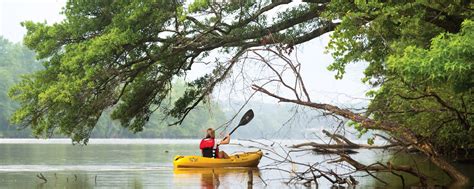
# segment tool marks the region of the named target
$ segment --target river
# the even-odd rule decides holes
[[[286,154],[286,145],[306,141],[279,141],[275,143],[268,141],[261,141],[257,143],[249,141],[233,141],[233,144],[221,147],[230,154],[237,152],[256,150],[255,146],[262,148],[268,148],[258,143],[269,145],[273,144],[274,152],[265,150],[266,154],[262,159],[258,169],[247,170],[243,169],[203,170],[175,171],[172,164],[172,160],[175,155],[191,155],[200,153],[198,146],[199,140],[177,139],[91,139],[87,146],[72,145],[69,139],[51,139],[47,140],[29,139],[0,139],[0,188],[124,188],[212,188],[218,184],[218,188],[307,188],[301,184],[287,183],[292,175],[278,169],[299,171],[304,168],[289,164],[277,164],[272,159],[279,158],[277,154]],[[410,155],[400,155],[400,158],[393,159],[392,152],[380,150],[359,150],[359,153],[351,156],[355,159],[368,164],[378,161],[383,162],[391,161],[404,162],[411,162],[416,161],[420,169],[426,170],[441,183],[446,183],[447,179],[441,172],[427,162],[422,156]],[[366,174],[360,173],[354,177],[360,182],[357,188],[401,188],[399,177],[388,174],[377,174],[375,175],[388,183],[387,185]],[[323,162],[329,159],[337,159],[337,156],[323,155],[307,152],[292,153],[290,157],[294,161],[309,163]],[[324,163],[317,167],[326,170],[331,169],[337,172],[350,172],[349,167]],[[463,171],[468,173],[472,180],[474,176],[474,165],[458,165]],[[332,185],[322,178],[318,180],[320,188],[328,188]],[[408,178],[407,185],[414,185],[417,181],[413,178]],[[250,170],[253,182],[248,185]],[[42,176],[48,181],[37,178]]]

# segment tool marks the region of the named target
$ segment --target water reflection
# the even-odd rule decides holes
[[[121,183],[122,187],[130,188],[139,189],[145,188],[144,182],[146,182],[146,178],[139,175],[134,175],[137,174],[132,172],[120,173],[98,173],[94,174],[84,173],[79,173],[75,174],[67,172],[63,172],[61,173],[45,173],[46,183],[44,180],[36,179],[31,174],[23,175],[31,178],[34,182],[34,184],[29,182],[20,182],[8,185],[4,185],[3,187],[10,188],[33,188],[42,189],[57,188],[80,189],[105,188],[116,188],[119,186],[116,184]]]
[[[94,180],[88,175],[80,174],[82,175],[74,174],[58,174],[55,173],[51,174],[44,174],[45,178],[47,178],[46,182],[42,180],[35,180],[36,185],[35,188],[39,189],[58,188],[79,189],[83,189],[94,188]],[[25,183],[18,183],[13,187],[18,188],[30,188],[29,183],[23,182]]]
[[[191,183],[195,185],[197,182],[200,183],[201,188],[210,189],[219,187],[220,188],[236,188],[234,187],[243,188],[251,188],[255,185],[259,186],[262,183],[253,181],[260,179],[260,170],[257,168],[223,168],[205,169],[207,168],[193,169],[187,168],[185,169],[176,169],[173,171],[174,175],[173,180],[175,186],[184,186]]]

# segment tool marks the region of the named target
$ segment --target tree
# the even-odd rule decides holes
[[[373,93],[374,99],[367,114],[360,114],[329,105],[316,105],[308,98],[304,99],[311,107],[324,110],[359,123],[366,129],[378,129],[386,131],[417,147],[453,178],[465,182],[465,177],[439,156],[430,143],[442,140],[430,140],[431,134],[422,133],[426,128],[439,121],[437,115],[442,114],[440,127],[448,139],[460,131],[442,128],[457,128],[461,124],[466,133],[472,133],[472,100],[466,100],[472,95],[472,58],[458,58],[459,64],[445,63],[455,69],[461,68],[462,75],[437,71],[415,66],[427,61],[433,64],[447,61],[441,58],[434,61],[417,58],[408,66],[398,60],[410,59],[421,51],[430,55],[431,47],[435,52],[436,41],[447,41],[439,37],[431,43],[432,39],[441,35],[463,38],[470,36],[469,18],[473,18],[472,4],[469,0],[449,2],[442,0],[431,1],[415,0],[406,2],[390,1],[350,1],[308,0],[296,5],[289,0],[270,1],[243,1],[220,4],[205,0],[196,0],[188,6],[179,2],[159,1],[138,1],[99,1],[95,2],[69,1],[64,10],[66,21],[56,24],[24,22],[28,32],[25,38],[25,44],[37,52],[38,59],[42,59],[46,70],[38,72],[25,79],[11,92],[11,96],[21,103],[21,108],[12,116],[15,123],[31,126],[37,136],[50,135],[56,130],[71,137],[75,142],[87,142],[88,137],[102,113],[109,108],[113,109],[112,117],[135,133],[141,131],[153,112],[158,110],[169,116],[178,118],[177,124],[181,123],[188,113],[208,96],[216,86],[230,74],[234,65],[252,48],[262,46],[273,46],[290,51],[297,45],[333,31],[328,49],[336,60],[328,69],[337,71],[336,79],[343,77],[346,64],[363,61],[368,62],[365,81],[381,89]],[[164,107],[164,101],[169,98],[173,80],[187,75],[196,63],[205,62],[214,65],[214,70],[193,81],[187,83],[187,89],[172,107]],[[456,90],[450,90],[445,87],[436,86],[436,80],[451,76]],[[466,45],[460,49],[455,45],[449,51],[457,52],[456,57],[470,53]],[[465,148],[454,140],[441,145]],[[219,57],[212,62],[208,56],[213,53],[219,53]],[[425,82],[422,73],[436,76]],[[428,88],[436,91],[428,91],[428,96],[413,91],[423,91]],[[424,123],[419,127],[412,124],[418,120]],[[461,28],[463,21],[467,27]],[[256,91],[264,91],[257,86]],[[391,106],[382,106],[389,102]],[[412,118],[413,112],[418,117]]]
[[[41,65],[35,64],[34,52],[19,44],[15,44],[0,36],[0,109],[0,136],[19,137],[31,136],[31,131],[28,129],[21,131],[9,124],[9,118],[13,113],[16,108],[18,108],[18,104],[12,101],[8,96],[8,89],[21,80],[22,75],[41,69]]]
[[[402,52],[391,55],[387,61],[387,78],[380,90],[377,91],[370,107],[371,114],[378,120],[393,120],[414,130],[421,138],[430,140],[441,151],[455,154],[460,151],[474,148],[474,130],[472,126],[474,122],[473,96],[474,76],[474,59],[472,55],[474,51],[474,21],[466,20],[463,24],[460,32],[456,34],[441,34],[432,39],[429,49],[412,46],[405,47]]]
[[[50,136],[56,129],[78,142],[86,142],[89,135],[104,110],[113,106],[112,117],[134,132],[141,131],[152,113],[157,110],[170,93],[173,78],[186,75],[196,62],[205,58],[214,50],[233,56],[229,61],[217,60],[213,71],[189,83],[186,91],[182,97],[176,101],[172,108],[161,107],[164,113],[180,119],[177,123],[181,123],[190,110],[202,101],[211,93],[216,84],[225,78],[243,51],[249,48],[262,45],[261,40],[273,38],[279,39],[264,42],[267,44],[277,43],[284,39],[288,45],[295,45],[309,40],[333,29],[336,24],[317,18],[326,5],[308,4],[290,8],[270,22],[264,13],[280,5],[287,4],[291,1],[281,1],[269,4],[264,2],[243,4],[233,3],[223,6],[202,1],[197,1],[185,9],[182,4],[165,1],[147,2],[136,1],[126,2],[113,1],[85,2],[69,1],[64,11],[67,20],[50,26],[44,23],[23,22],[28,31],[25,37],[25,44],[37,52],[37,58],[44,60],[45,70],[36,73],[21,83],[11,92],[13,97],[21,103],[21,107],[12,118],[15,123],[31,126],[37,136]],[[196,16],[202,13],[209,15],[203,18]],[[229,18],[232,14],[237,14],[236,18]]]

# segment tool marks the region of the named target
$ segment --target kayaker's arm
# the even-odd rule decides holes
[[[230,142],[230,136],[228,133],[225,138],[219,143],[220,145],[223,144],[229,144]]]

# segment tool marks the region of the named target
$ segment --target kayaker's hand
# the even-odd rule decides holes
[[[219,143],[222,144],[229,144],[230,140],[230,136],[228,133],[225,138]]]

